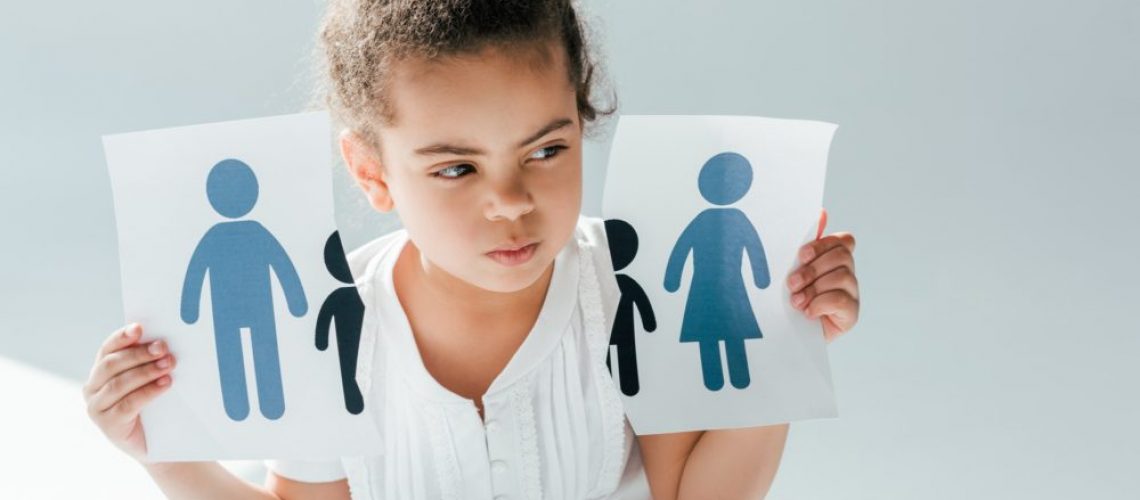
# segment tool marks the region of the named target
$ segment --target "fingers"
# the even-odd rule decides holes
[[[103,428],[112,428],[128,422],[137,417],[143,407],[164,391],[170,387],[171,381],[171,375],[163,375],[158,378],[147,383],[124,396],[103,411],[96,411],[89,407],[89,412],[92,419]]]
[[[152,385],[162,388],[170,384],[170,373],[176,364],[173,356],[162,356],[160,358],[132,368],[117,374],[100,387],[91,398],[88,405],[90,413],[97,414],[114,409],[115,414],[125,416],[133,416],[138,410],[134,405],[141,402],[150,401],[144,396],[135,395],[142,388],[144,395],[159,390],[154,388],[146,389]]]
[[[812,319],[816,319],[826,315],[841,332],[849,330],[857,320],[859,308],[859,300],[842,290],[831,290],[820,294],[810,301],[804,310],[805,314]]]
[[[809,263],[803,265],[790,275],[787,280],[788,287],[793,294],[799,292],[805,287],[814,283],[819,277],[841,268],[846,269],[854,278],[854,259],[847,246],[837,239],[832,239],[832,245],[825,250],[823,254],[813,258]],[[857,288],[851,294],[857,297]],[[822,291],[828,288],[816,287]]]
[[[96,360],[98,360],[113,352],[117,351],[134,343],[141,337],[142,329],[138,323],[132,323],[117,330],[106,339],[97,353]]]
[[[855,248],[855,240],[853,235],[848,232],[837,232],[807,243],[802,246],[798,254],[799,260],[801,264],[809,263],[817,256],[819,256],[836,247],[842,247],[846,249],[848,253],[853,253]]]
[[[838,232],[804,245],[798,255],[801,266],[788,276],[787,283],[792,293],[791,300],[794,307],[800,310],[810,319],[822,319],[826,338],[830,341],[853,327],[857,320],[859,309],[859,286],[855,276],[853,252],[855,247],[855,239],[851,233]]]
[[[134,454],[138,446],[139,432],[138,415],[143,407],[172,385],[171,371],[175,368],[175,359],[170,355],[164,342],[158,341],[141,344],[142,330],[139,324],[131,324],[111,334],[100,347],[89,379],[83,388],[88,416],[110,440],[118,446]]]
[[[822,316],[821,321],[823,326],[825,342],[829,344],[851,328],[850,326],[843,328],[839,327],[833,320],[826,316]]]
[[[133,345],[108,354],[99,359],[94,366],[85,390],[89,394],[96,392],[116,376],[131,369],[148,362],[156,360],[166,354],[167,350],[165,343],[160,340],[144,344]]]
[[[109,355],[136,343],[141,337],[141,326],[137,323],[131,323],[115,331],[106,338],[98,350],[87,382],[83,387],[83,394],[88,398],[95,392],[109,379],[109,375],[100,372],[105,369],[104,360]]]
[[[825,208],[821,208],[821,213],[816,236],[815,239],[818,240],[822,237],[823,232],[826,227],[828,219],[828,215]]]
[[[846,266],[840,266],[821,276],[791,295],[791,301],[794,307],[801,310],[817,296],[832,290],[840,290],[857,300],[859,296],[857,278]]]

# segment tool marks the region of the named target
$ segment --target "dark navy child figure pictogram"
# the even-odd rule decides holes
[[[643,289],[634,279],[625,274],[615,274],[620,290],[620,296],[609,344],[617,347],[618,366],[621,391],[626,395],[631,396],[639,393],[639,381],[635,343],[635,329],[633,309],[636,308],[646,331],[651,332],[656,329],[656,321],[650,301]],[[615,273],[623,269],[631,263],[638,250],[638,240],[636,232],[630,224],[620,219],[605,220],[605,226],[611,259]],[[607,350],[606,364],[612,374],[610,355]]]
[[[741,390],[751,384],[745,346],[745,339],[762,338],[741,274],[742,254],[747,251],[754,285],[762,290],[770,285],[770,276],[764,250],[757,232],[745,214],[737,208],[708,208],[698,214],[682,232],[670,254],[665,275],[664,288],[672,293],[679,289],[682,272],[691,250],[693,255],[693,271],[682,323],[680,342],[699,342],[704,385],[714,392],[723,388],[724,378],[719,343],[724,342],[729,376],[733,386]],[[716,155],[706,161],[698,176],[699,191],[705,200],[716,205],[728,205],[741,199],[750,189],[754,171],[747,159],[737,153],[725,152]]]
[[[329,325],[335,320],[336,341],[341,373],[342,389],[346,409],[353,414],[360,414],[364,407],[363,398],[355,377],[359,348],[359,344],[365,306],[355,286],[341,287],[329,294],[318,313],[316,328],[316,348],[324,352],[329,346]],[[352,285],[354,282],[338,231],[334,231],[327,240],[324,249],[324,259],[326,267],[332,276],[342,283]]]
[[[282,287],[289,311],[295,317],[304,316],[308,306],[299,277],[288,255],[276,238],[259,222],[252,220],[233,220],[218,223],[209,229],[195,248],[186,272],[181,301],[181,319],[189,325],[198,320],[201,291],[205,280],[209,275],[217,359],[225,412],[234,421],[244,420],[250,412],[241,339],[241,328],[249,328],[258,400],[262,415],[271,420],[281,418],[285,409],[275,323],[271,273],[275,273]],[[237,219],[249,213],[257,201],[259,190],[255,174],[246,163],[235,159],[226,159],[216,164],[207,175],[207,198],[216,212],[229,219]]]

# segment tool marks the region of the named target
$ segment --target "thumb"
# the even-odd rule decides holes
[[[821,238],[824,230],[826,226],[828,217],[827,216],[827,212],[825,208],[821,208],[821,212],[817,234],[815,239],[817,240]]]

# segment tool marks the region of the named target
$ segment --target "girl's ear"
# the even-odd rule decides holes
[[[354,130],[346,129],[340,133],[339,140],[340,151],[345,162],[347,168],[368,199],[373,208],[382,212],[388,212],[392,210],[394,205],[378,152]]]

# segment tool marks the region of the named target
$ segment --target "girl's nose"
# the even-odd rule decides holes
[[[486,211],[487,219],[492,220],[501,219],[514,220],[534,210],[534,204],[531,196],[520,176],[512,176],[496,184],[492,189]]]

